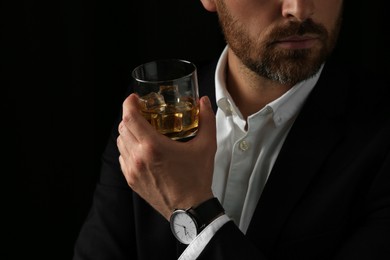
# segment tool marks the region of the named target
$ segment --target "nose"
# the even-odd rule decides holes
[[[282,16],[292,20],[303,21],[309,19],[314,13],[315,8],[314,1],[315,0],[283,0],[282,7]],[[326,1],[328,0],[323,0]]]

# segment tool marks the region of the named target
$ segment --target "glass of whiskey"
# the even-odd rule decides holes
[[[142,114],[156,130],[174,140],[180,140],[184,141],[196,135],[199,119],[199,99],[197,75],[197,67],[191,62],[180,59],[163,59],[149,62],[139,65],[133,70],[131,75],[134,80],[133,91],[138,95]]]

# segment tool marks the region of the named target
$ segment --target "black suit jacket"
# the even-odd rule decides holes
[[[303,107],[285,141],[260,199],[246,235],[242,234],[233,222],[229,222],[219,230],[201,254],[199,259],[308,259],[312,260],[321,259],[390,259],[390,86],[365,70],[339,67],[330,60],[326,64],[319,80]],[[177,259],[184,247],[177,242],[171,233],[168,222],[128,187],[120,169],[116,144],[117,132],[115,125],[111,140],[104,154],[101,175],[95,191],[92,207],[76,243],[74,260],[87,259]],[[209,95],[214,102],[214,65],[199,72],[199,83],[201,95]]]

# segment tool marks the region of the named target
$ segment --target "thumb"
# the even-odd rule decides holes
[[[203,96],[200,100],[200,106],[199,123],[199,127],[197,137],[198,135],[200,140],[206,140],[210,141],[210,138],[215,139],[216,139],[216,121],[215,116],[210,100],[207,96]]]

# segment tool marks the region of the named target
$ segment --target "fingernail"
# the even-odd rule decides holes
[[[209,98],[207,97],[209,96],[204,96],[202,99],[204,105],[206,105],[210,107],[211,107],[211,103]]]

